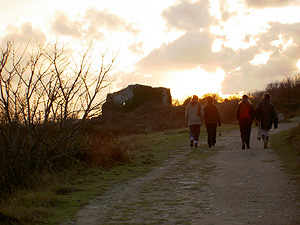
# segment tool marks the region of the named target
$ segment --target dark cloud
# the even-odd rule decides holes
[[[296,64],[300,57],[300,23],[296,24],[290,24],[270,23],[271,27],[266,33],[262,34],[256,46],[236,53],[235,59],[243,56],[249,58],[239,62],[233,61],[233,63],[226,68],[227,76],[223,82],[222,85],[224,93],[230,93],[230,91],[236,92],[245,91],[250,91],[254,87],[260,88],[260,90],[264,89],[265,85],[273,81],[282,79],[282,77],[292,75],[298,71]],[[258,65],[252,65],[250,62],[256,54],[260,54],[257,51],[271,51],[272,53],[267,63]],[[287,49],[282,49],[282,45],[277,46],[271,45],[272,42],[277,40],[281,34],[285,40],[293,39],[293,45],[288,47]],[[234,71],[233,68],[237,68],[238,66],[241,70]]]
[[[14,40],[15,43],[20,44],[26,44],[31,40],[33,40],[29,43],[29,47],[31,47],[36,46],[35,42],[39,43],[43,43],[47,41],[46,35],[38,28],[33,27],[31,23],[29,21],[28,23],[24,23],[19,27],[12,25],[8,26],[7,29],[7,35],[3,38],[3,42],[8,42],[6,41]]]
[[[209,1],[205,0],[201,0],[194,3],[192,3],[187,0],[181,0],[178,5],[172,6],[163,11],[162,16],[166,21],[168,26],[187,31],[192,31],[207,27],[211,23],[212,19],[209,14]]]
[[[189,70],[200,66],[208,71],[216,71],[219,67],[225,71],[226,76],[222,84],[223,89],[223,93],[228,93],[244,91],[251,91],[253,87],[264,88],[264,86],[270,82],[283,77],[292,75],[299,70],[295,64],[300,58],[300,23],[292,24],[270,23],[270,28],[264,33],[253,35],[247,35],[245,41],[255,38],[259,40],[256,45],[246,49],[234,50],[224,46],[220,52],[216,53],[212,52],[211,47],[215,38],[221,38],[208,32],[189,32],[184,35],[173,42],[169,44],[165,44],[151,52],[148,56],[144,58],[136,65],[139,72],[148,72],[158,76],[164,71],[181,70]],[[266,64],[253,65],[251,62],[255,56],[264,52],[270,52],[270,57]],[[278,41],[280,38],[285,42],[274,46],[274,41]],[[293,45],[285,46],[287,41],[293,39]]]
[[[149,71],[170,70],[174,69],[181,70],[196,67],[197,65],[201,65],[207,69],[209,69],[220,57],[220,55],[211,51],[211,47],[215,36],[210,33],[206,32],[190,32],[171,43],[162,45],[160,48],[153,51],[146,57],[141,60],[136,66],[142,71]]]
[[[256,8],[266,8],[283,7],[293,5],[300,5],[300,1],[298,0],[245,0],[245,4],[249,7]]]
[[[97,39],[104,39],[105,35],[105,30],[108,30],[116,32],[126,32],[131,33],[135,36],[140,30],[135,29],[133,25],[124,20],[124,19],[117,16],[106,11],[101,11],[91,8],[85,12],[84,16],[81,17],[79,16],[73,20],[66,15],[65,13],[61,12],[57,12],[54,17],[54,21],[52,23],[52,28],[55,33],[60,35],[71,36],[77,38],[92,36]]]

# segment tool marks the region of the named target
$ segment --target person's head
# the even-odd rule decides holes
[[[210,96],[209,95],[206,99],[207,103],[213,103],[213,98]]]
[[[248,96],[247,95],[243,95],[242,98],[244,100],[248,100]]]
[[[270,100],[271,96],[269,93],[264,93],[263,98],[263,99],[268,100]]]
[[[198,101],[198,96],[197,95],[193,95],[192,100],[193,101]]]

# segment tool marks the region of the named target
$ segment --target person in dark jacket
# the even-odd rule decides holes
[[[213,98],[209,96],[206,100],[207,100],[207,104],[204,108],[204,117],[207,133],[207,141],[210,148],[216,144],[216,137],[217,125],[221,126],[221,121],[219,112],[217,108],[214,104],[213,102]]]
[[[264,143],[264,148],[267,149],[268,147],[267,142],[268,144],[269,136],[269,131],[272,127],[272,124],[274,124],[274,129],[277,129],[278,125],[278,123],[277,114],[274,106],[270,101],[271,97],[269,93],[265,93],[263,97],[263,101],[259,102],[255,110],[257,121],[258,119],[258,127],[260,135]]]
[[[240,102],[239,103],[236,109],[236,118],[239,122],[240,131],[241,135],[242,145],[242,149],[245,149],[245,144],[249,150],[250,148],[250,139],[252,122],[255,117],[255,111],[250,101],[249,100],[247,95],[243,95],[242,97],[242,101]]]

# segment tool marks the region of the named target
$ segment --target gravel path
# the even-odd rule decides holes
[[[271,149],[262,149],[262,142],[256,141],[256,128],[252,129],[251,149],[241,151],[240,135],[238,130],[224,133],[218,138],[216,148],[221,149],[207,161],[196,160],[204,155],[209,155],[214,149],[204,148],[206,140],[202,140],[202,147],[196,150],[185,147],[175,150],[176,154],[164,162],[163,166],[155,168],[149,173],[142,177],[118,185],[104,195],[93,201],[78,213],[77,222],[69,222],[68,224],[88,225],[109,224],[201,224],[205,225],[214,224],[270,224],[275,225],[300,224],[299,202],[295,199],[296,191],[295,184],[289,180],[280,166],[280,161]],[[298,123],[280,124],[278,129],[271,132],[277,132],[294,127]]]

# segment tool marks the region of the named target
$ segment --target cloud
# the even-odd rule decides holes
[[[292,75],[297,72],[299,72],[296,63],[300,58],[300,23],[296,24],[290,24],[270,23],[270,29],[265,33],[260,35],[260,39],[256,46],[236,53],[235,59],[243,56],[249,58],[239,62],[233,61],[232,65],[228,64],[227,71],[227,75],[222,84],[224,94],[225,93],[237,92],[244,91],[251,91],[252,87],[256,87],[261,90],[264,89],[265,85],[272,81],[279,80],[283,77]],[[266,51],[271,51],[270,57],[266,64],[252,65],[250,62],[258,52],[252,49],[256,49],[261,52]],[[291,44],[286,47],[286,42],[292,39],[294,44]],[[273,41],[278,41],[279,45],[272,45]],[[233,70],[239,66],[240,70]],[[279,39],[283,36],[282,40]]]
[[[101,28],[99,27],[105,28],[109,30],[120,32],[127,32],[136,35],[139,33],[139,30],[134,28],[133,24],[132,23],[128,23],[125,19],[121,18],[114,14],[112,14],[105,10],[101,11],[97,10],[93,8],[88,9],[85,14],[85,19],[89,21],[90,28],[91,27]]]
[[[139,30],[134,28],[133,24],[129,23],[124,19],[112,14],[105,10],[101,11],[91,8],[85,12],[83,16],[78,16],[73,20],[67,15],[63,12],[56,12],[54,18],[55,18],[52,22],[52,29],[56,34],[61,35],[69,36],[77,38],[85,38],[91,36],[99,40],[104,40],[106,31],[120,32],[125,32],[130,33],[134,35],[138,34]]]
[[[293,5],[299,5],[300,3],[300,1],[298,0],[245,0],[245,4],[249,7],[256,8],[266,8],[283,7]]]
[[[246,49],[241,49],[235,50],[223,46],[219,52],[213,52],[211,46],[216,38],[226,39],[226,37],[221,37],[210,33],[206,31],[198,32],[188,32],[173,42],[168,44],[164,44],[159,48],[154,50],[147,56],[138,62],[136,66],[138,72],[143,73],[147,72],[154,76],[158,77],[162,74],[171,72],[177,70],[190,70],[199,66],[207,71],[215,71],[219,68],[225,71],[226,75],[222,85],[223,89],[223,93],[237,93],[241,91],[250,91],[255,87],[263,89],[268,82],[299,72],[296,64],[300,57],[300,23],[292,24],[270,23],[269,28],[265,33],[247,35],[246,41],[254,37],[257,41],[256,44]],[[263,53],[268,51],[269,59],[255,65],[251,64],[251,62],[255,56]]]
[[[184,35],[171,43],[162,45],[161,47],[153,51],[146,57],[141,60],[137,63],[137,68],[141,71],[151,71],[153,72],[163,70],[182,70],[195,67],[199,65],[209,69],[211,65],[216,63],[220,56],[218,53],[212,53],[211,48],[215,35],[207,32],[191,32]]]
[[[31,40],[33,40],[39,43],[43,43],[47,41],[46,35],[43,33],[41,29],[33,27],[31,23],[29,22],[25,23],[23,23],[20,27],[12,25],[8,26],[7,29],[7,35],[3,38],[3,42],[8,42],[6,41],[14,40],[15,43],[22,44],[26,44]],[[29,47],[37,46],[35,44],[31,42],[33,46],[29,45]]]
[[[130,51],[136,54],[143,54],[143,42],[138,42],[140,43],[135,43],[133,44],[128,47]]]
[[[192,31],[207,27],[211,23],[212,19],[209,13],[209,1],[203,0],[197,1],[193,3],[187,0],[181,0],[180,3],[174,6],[171,6],[162,12],[162,16],[166,21],[168,26],[187,31]]]
[[[55,33],[59,35],[71,36],[79,38],[84,34],[84,32],[82,28],[83,24],[84,23],[78,20],[74,21],[71,21],[69,17],[63,12],[56,12],[54,17],[55,17],[54,21],[52,23],[52,28]]]

